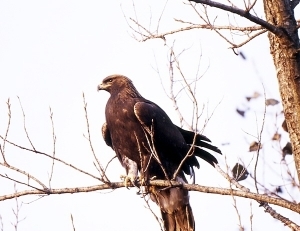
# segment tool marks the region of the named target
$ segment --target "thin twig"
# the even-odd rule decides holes
[[[58,158],[43,152],[35,150],[30,149],[19,145],[12,142],[8,140],[6,140],[6,142],[14,146],[24,150],[38,154],[40,154],[55,160],[80,172],[98,180],[101,181],[102,179],[91,174],[77,167]],[[0,135],[0,138],[3,139],[5,138]]]
[[[87,140],[88,139],[91,150],[95,160],[98,166],[98,170],[100,169],[101,180],[105,182],[109,182],[109,180],[106,175],[104,170],[100,162],[97,157],[92,144],[90,130],[88,115],[87,108],[87,104],[86,102],[84,92],[83,94],[83,99],[85,115],[87,128],[88,136]]]
[[[253,215],[254,217],[253,212],[252,205],[252,201],[250,201],[250,225],[251,231],[253,231]]]
[[[4,231],[3,219],[2,218],[1,213],[0,216],[0,223],[1,231]]]
[[[239,211],[238,208],[236,199],[233,195],[232,197],[234,205],[232,206],[234,207],[238,218],[239,224],[238,223],[239,227],[239,231],[243,231],[245,230],[242,224],[241,216]]]
[[[12,209],[14,215],[16,220],[15,223],[11,223],[13,222],[10,223],[14,226],[15,231],[19,230],[18,229],[18,226],[20,222],[21,222],[26,218],[20,219],[20,213],[19,215],[22,205],[22,204],[20,205],[18,201],[18,199],[16,196],[15,200],[16,208],[14,209]],[[17,192],[16,183],[15,185],[14,183],[14,190],[16,194]]]
[[[174,108],[178,115],[180,122],[180,124],[184,123],[190,130],[192,130],[192,126],[185,120],[178,106],[177,101],[177,96],[174,95],[174,81],[175,83],[174,76],[174,68],[173,66],[176,61],[176,57],[174,50],[174,43],[170,49],[169,67],[170,85],[170,98],[173,103]],[[183,51],[182,50],[181,55]],[[180,54],[179,55],[176,55],[179,56]]]
[[[254,0],[252,4],[246,7],[246,11],[250,12],[253,8],[255,5],[257,1],[258,0]]]
[[[256,183],[257,175],[257,168],[259,157],[261,146],[262,137],[262,133],[264,129],[265,120],[266,116],[266,102],[264,105],[264,111],[262,123],[261,129],[259,134],[258,135],[258,145],[256,157],[254,171],[254,175],[255,187],[258,194],[259,191],[258,190],[257,181]],[[264,91],[264,98],[266,101],[266,94],[265,89],[263,84],[262,84]]]
[[[5,166],[6,164],[7,166],[7,162],[5,158],[5,147],[7,140],[7,138],[10,126],[11,120],[11,107],[10,100],[9,97],[7,101],[6,105],[7,103],[8,113],[8,121],[6,131],[4,137],[2,138],[3,142],[2,147],[0,144],[0,149]]]
[[[157,162],[160,166],[165,176],[166,180],[170,181],[169,177],[163,165],[160,160],[159,156],[156,150],[154,143],[154,133],[153,120],[152,122],[150,130],[143,122],[139,120],[139,122],[140,122],[144,132],[146,140],[147,140],[148,146],[150,149],[151,156],[149,159],[149,161],[146,167],[147,168],[142,171],[146,171],[150,163],[152,155],[154,157]],[[149,134],[151,139],[148,138],[147,134]]]
[[[143,198],[147,206],[147,207],[155,218],[156,220],[159,224],[161,231],[164,231],[165,230],[164,227],[162,220],[159,218],[151,208],[147,199],[146,200],[146,195],[143,195]]]
[[[231,49],[237,48],[241,47],[255,38],[260,35],[266,32],[268,30],[266,29],[262,29],[264,28],[260,26],[244,27],[235,27],[231,25],[229,26],[227,26],[229,31],[236,31],[249,32],[249,34],[254,31],[256,30],[260,30],[259,32],[251,36],[248,36],[248,39],[247,39],[239,44],[234,44],[236,43],[232,42],[222,34],[216,26],[211,22],[207,11],[207,7],[205,5],[204,9],[206,18],[203,17],[198,11],[194,5],[192,5],[192,6],[194,10],[198,15],[206,24],[210,26],[212,30],[213,30],[222,38],[228,43],[231,45]]]
[[[71,220],[73,231],[75,231],[75,228],[73,216],[74,215],[70,214],[71,218]]]
[[[52,132],[53,146],[53,150],[52,157],[55,157],[56,149],[56,138],[54,126],[53,115],[53,113],[50,106],[49,110],[50,108],[50,117],[52,128]],[[49,188],[51,188],[51,181],[53,176],[54,164],[55,163],[54,159],[52,159],[51,172],[50,171],[49,184]]]
[[[5,175],[1,174],[0,175],[0,176],[9,180],[16,183],[28,186],[29,187],[34,189],[39,190],[46,192],[48,192],[46,191],[49,189],[45,188],[42,189],[29,184],[29,182],[26,183],[10,177],[6,174]]]
[[[26,136],[30,144],[33,149],[34,151],[35,149],[35,148],[32,141],[31,140],[29,136],[29,134],[26,127],[26,123],[25,114],[20,98],[18,96],[19,103],[22,111],[23,117],[23,127],[26,134]]]
[[[35,177],[27,172],[18,168],[8,164],[4,164],[0,162],[0,166],[1,165],[5,167],[20,173],[27,177],[28,181],[28,185],[29,183],[29,179],[31,179],[36,182],[40,185],[45,189],[49,188],[48,187]]]
[[[115,156],[111,158],[108,162],[105,168],[104,167],[104,171],[105,173],[109,165],[117,156]]]

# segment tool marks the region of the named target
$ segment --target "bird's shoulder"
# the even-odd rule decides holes
[[[154,120],[170,120],[165,111],[156,104],[151,101],[144,99],[145,100],[140,100],[135,102],[134,107],[134,113],[137,118],[140,122],[142,122],[147,125],[151,124],[153,121]]]

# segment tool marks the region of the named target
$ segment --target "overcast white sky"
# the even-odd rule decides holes
[[[100,132],[104,120],[104,108],[109,95],[105,92],[97,92],[96,87],[106,75],[120,73],[130,77],[142,95],[160,105],[169,115],[175,124],[179,122],[171,102],[165,93],[159,77],[155,69],[159,70],[168,91],[168,48],[161,40],[139,43],[131,37],[132,32],[124,17],[134,17],[133,3],[129,0],[121,1],[69,1],[65,0],[41,1],[10,1],[0,0],[0,133],[4,135],[7,124],[7,112],[6,101],[10,98],[12,114],[11,128],[8,139],[28,147],[30,146],[23,129],[23,119],[17,95],[21,100],[26,116],[27,129],[37,150],[52,153],[52,134],[49,109],[52,108],[57,139],[56,156],[97,175],[93,164],[93,158],[87,141],[83,136],[86,131],[82,95],[84,91],[88,107],[92,138],[97,155],[105,164],[114,155],[112,150],[105,145]],[[256,90],[263,94],[262,82],[265,86],[267,97],[280,99],[266,34],[240,49],[246,55],[247,61],[235,55],[226,43],[212,31],[195,31],[182,34],[176,38],[175,48],[179,51],[189,47],[181,61],[186,74],[194,76],[197,70],[196,65],[201,56],[200,73],[210,67],[199,84],[197,95],[202,103],[208,103],[206,107],[210,114],[221,101],[204,133],[221,148],[232,166],[240,156],[246,153],[252,158],[247,151],[247,144],[253,140],[244,133],[256,134],[256,130],[261,121],[256,122],[256,118],[261,116],[263,109],[263,101],[257,102],[258,111],[247,117],[247,121],[235,113],[236,107],[246,107],[244,97],[250,95]],[[157,223],[141,198],[135,194],[135,190],[120,189],[110,193],[99,192],[71,195],[52,195],[35,201],[37,197],[25,197],[18,200],[23,203],[19,219],[26,218],[19,225],[18,230],[72,230],[70,214],[73,214],[76,230],[160,230]],[[238,221],[231,198],[222,196],[197,193],[191,193],[191,203],[196,221],[197,230],[238,230]],[[48,159],[7,146],[6,155],[8,162],[31,173],[47,184],[52,164]],[[83,186],[98,184],[99,182],[74,172],[60,164],[56,164],[51,188]],[[175,28],[174,18],[193,19],[192,11],[180,1],[169,1],[162,19],[162,29]],[[253,230],[286,230],[284,226],[275,221],[253,202]],[[146,22],[152,14],[153,24],[163,10],[165,2],[157,3],[150,1],[135,1],[136,11],[141,21]],[[197,183],[212,186],[227,186],[226,181],[212,168],[201,162],[201,170],[197,172]],[[4,231],[14,230],[15,219],[12,210],[16,205],[14,200],[1,202],[0,209]],[[242,222],[250,231],[250,202],[238,199],[243,215]],[[125,173],[116,159],[109,168],[108,172],[111,179],[119,181],[119,175]],[[0,195],[13,192],[13,182],[0,178]],[[187,116],[192,109],[191,105],[183,99],[179,102]],[[12,172],[0,166],[0,172],[15,176]],[[217,156],[222,166],[225,162],[224,157]],[[300,221],[299,216],[292,215],[294,221]],[[23,190],[24,186],[18,185],[17,190]],[[229,146],[221,146],[227,142],[231,142]],[[274,111],[281,111],[279,106]]]

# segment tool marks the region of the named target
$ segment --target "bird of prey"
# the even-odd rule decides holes
[[[196,156],[203,159],[213,166],[218,163],[216,158],[201,147],[220,153],[222,152],[216,147],[210,144],[210,140],[205,136],[189,131],[183,129],[173,124],[167,114],[156,104],[142,97],[135,87],[130,79],[122,75],[111,75],[103,79],[102,83],[98,85],[98,90],[104,90],[110,93],[110,97],[107,102],[105,111],[106,121],[102,127],[102,134],[106,144],[114,150],[120,162],[126,171],[125,186],[130,181],[133,185],[136,181],[139,173],[141,181],[145,182],[153,178],[167,180],[175,180],[183,183],[187,182],[185,175],[194,175],[193,167],[199,168],[199,164]],[[191,231],[195,230],[195,223],[191,207],[189,203],[189,197],[188,190],[177,187],[164,188],[160,187],[149,186],[148,191],[152,200],[160,207],[165,229],[167,231]]]

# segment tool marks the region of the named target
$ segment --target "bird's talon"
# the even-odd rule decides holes
[[[134,186],[137,187],[135,183],[137,181],[131,177],[127,175],[128,176],[122,175],[120,177],[122,181],[123,179],[124,185],[127,189],[129,189],[130,183]]]

